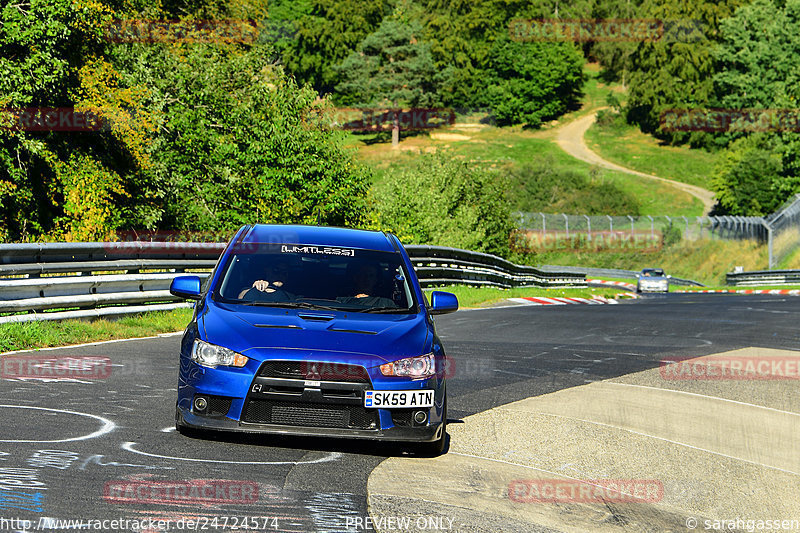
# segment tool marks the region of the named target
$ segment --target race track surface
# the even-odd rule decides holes
[[[0,384],[0,531],[23,531],[45,531],[67,528],[56,520],[120,520],[114,528],[110,522],[101,530],[146,532],[168,530],[338,532],[374,530],[367,507],[367,484],[370,474],[386,457],[405,457],[403,448],[382,443],[214,434],[201,439],[182,436],[173,430],[179,335],[1,356],[5,377]],[[748,347],[800,350],[800,299],[794,296],[702,294],[674,294],[645,297],[618,305],[537,307],[527,306],[462,311],[437,318],[437,329],[454,364],[448,384],[450,425],[455,428],[462,419],[505,404],[660,367],[659,361],[667,357],[696,357]],[[92,379],[14,379],[12,361],[57,356],[109,358],[111,371]],[[435,529],[447,529],[448,523],[439,523]]]

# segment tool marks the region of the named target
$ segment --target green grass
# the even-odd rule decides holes
[[[392,150],[388,145],[381,143],[367,145],[362,140],[359,156],[375,169],[376,182],[380,181],[388,170],[396,171],[410,166],[425,152],[435,150],[474,165],[505,172],[511,168],[540,160],[550,161],[555,167],[579,173],[598,183],[612,183],[636,198],[640,206],[640,215],[652,215],[697,216],[703,213],[702,203],[692,196],[669,185],[619,172],[597,168],[573,158],[561,150],[546,132],[525,130],[518,127],[499,128],[489,127],[474,132],[463,132],[450,128],[434,131],[434,136],[441,134],[454,134],[468,136],[463,140],[434,139],[425,134],[404,140],[400,150]]]
[[[582,108],[567,114],[537,130],[524,129],[520,126],[502,127],[487,126],[480,129],[459,129],[459,123],[464,122],[460,116],[456,125],[402,136],[399,150],[392,149],[389,134],[349,134],[346,144],[357,151],[359,159],[374,169],[374,183],[380,182],[387,172],[408,168],[426,152],[440,152],[474,165],[496,170],[501,173],[508,173],[511,168],[544,161],[556,168],[579,173],[596,182],[612,183],[636,199],[640,206],[640,215],[698,216],[704,214],[701,201],[670,185],[620,172],[597,168],[568,155],[554,142],[556,126],[576,119],[606,105],[606,97],[612,91],[624,100],[620,86],[607,86],[596,78],[596,65],[587,65],[586,71],[588,76]],[[656,151],[663,148],[663,159],[668,160],[674,157],[673,148],[655,146]],[[473,124],[478,121],[474,116],[468,119]],[[512,198],[512,204],[518,203]]]
[[[129,316],[114,320],[101,319],[90,321],[73,320],[14,323],[0,325],[0,352],[77,344],[108,340],[151,336],[157,334],[183,330],[191,319],[192,309],[182,308],[170,311],[158,311]]]
[[[636,271],[648,267],[659,267],[675,277],[694,280],[709,286],[724,286],[726,272],[732,272],[735,266],[742,266],[746,271],[767,269],[768,255],[766,246],[751,241],[717,240],[704,239],[695,241],[682,241],[675,245],[651,253],[611,252],[556,252],[539,254],[536,258],[537,264],[627,269]]]
[[[476,287],[455,285],[426,289],[426,291],[440,290],[454,293],[458,299],[460,307],[466,308],[483,307],[498,303],[508,298],[531,297],[577,297],[588,298],[597,297],[614,298],[625,291],[621,289],[609,288],[566,288],[562,289],[554,288],[537,288],[533,287],[525,288],[503,289],[488,287]]]
[[[717,155],[703,150],[665,145],[653,137],[643,133],[634,126],[619,124],[601,125],[596,123],[587,131],[585,138],[588,146],[605,159],[631,169],[669,179],[709,189],[711,176],[713,172]]]
[[[101,319],[89,321],[74,320],[31,322],[4,324],[0,325],[0,353],[11,351],[63,346],[101,341],[152,336],[161,333],[181,331],[191,319],[192,309],[177,309],[170,311],[158,311],[129,316],[114,320]],[[508,298],[530,296],[560,296],[583,297],[601,296],[611,298],[623,291],[612,289],[557,289],[529,288],[505,290],[492,288],[481,288],[462,286],[447,286],[431,290],[443,290],[452,292],[457,295],[461,307],[476,307],[489,305]]]

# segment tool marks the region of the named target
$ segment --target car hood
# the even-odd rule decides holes
[[[347,355],[356,355],[380,363],[423,354],[430,351],[432,340],[424,314],[371,314],[242,306],[216,303],[209,303],[198,321],[207,342],[223,346],[261,361],[268,358],[338,360]]]

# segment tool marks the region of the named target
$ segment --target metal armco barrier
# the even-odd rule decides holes
[[[777,285],[788,284],[800,284],[800,270],[768,270],[766,271],[753,271],[729,273],[726,274],[726,281],[728,285],[737,286]]]
[[[28,313],[0,316],[0,323],[81,318],[113,317],[153,310],[169,310],[193,305],[182,301],[169,293],[170,281],[176,276],[189,271],[204,278],[215,265],[225,245],[221,243],[162,242],[114,242],[101,243],[0,244],[0,313]]]
[[[586,276],[582,273],[555,271],[546,272],[531,266],[517,265],[493,255],[452,248],[414,245],[404,246],[409,254],[422,286],[427,287],[445,284],[461,284],[507,288],[528,286],[551,287],[586,287]]]
[[[0,315],[0,323],[120,316],[151,310],[168,310],[192,305],[170,294],[169,287],[173,278],[186,272],[207,277],[224,249],[225,243],[157,242],[113,242],[97,243],[0,244]],[[506,288],[526,286],[559,287],[586,287],[585,274],[574,272],[543,271],[529,266],[517,265],[496,256],[452,248],[413,245],[406,247],[423,288],[449,283]]]
[[[580,273],[590,277],[596,277],[627,278],[635,281],[640,271],[635,271],[619,269],[580,267],[573,267],[544,265],[539,268],[545,272],[556,271],[563,271],[575,273]],[[685,286],[696,286],[701,287],[706,286],[701,283],[690,279],[685,279],[673,277],[670,280],[670,284]]]

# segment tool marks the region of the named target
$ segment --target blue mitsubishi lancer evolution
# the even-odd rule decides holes
[[[194,315],[184,334],[181,348],[176,421],[178,431],[201,429],[405,441],[422,452],[441,453],[445,442],[446,410],[445,353],[434,327],[433,315],[457,311],[458,301],[451,293],[435,291],[425,298],[407,253],[395,235],[381,232],[325,227],[278,225],[243,226],[228,244],[211,275],[203,282],[199,276],[178,276],[169,288],[175,296],[197,300]]]

